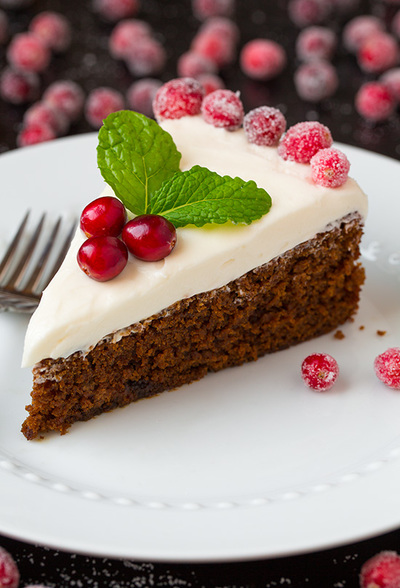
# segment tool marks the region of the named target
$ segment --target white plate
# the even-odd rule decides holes
[[[75,552],[158,561],[222,561],[295,554],[359,540],[400,526],[400,393],[388,389],[377,380],[372,369],[374,357],[388,347],[400,344],[400,238],[398,234],[400,163],[343,145],[352,163],[352,173],[370,196],[370,212],[363,244],[367,281],[357,319],[341,328],[346,338],[339,340],[330,335],[262,359],[258,362],[212,375],[199,382],[74,426],[66,436],[50,435],[42,442],[27,442],[20,432],[30,391],[30,372],[19,367],[27,318],[7,313],[0,315],[0,532],[17,538]],[[9,153],[0,157],[0,173],[2,189],[1,248],[5,246],[25,209],[76,212],[101,191],[102,181],[95,162],[96,135],[89,134]],[[339,362],[342,376],[333,390],[324,395],[306,389],[300,380],[299,367],[303,358],[315,349],[333,354]]]

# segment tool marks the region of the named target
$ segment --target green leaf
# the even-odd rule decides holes
[[[148,212],[150,200],[153,194],[161,187],[162,183],[179,170],[179,164],[181,156],[174,143],[171,136],[154,121],[141,114],[131,111],[119,111],[109,115],[105,120],[99,132],[99,143],[97,149],[97,158],[98,166],[104,179],[112,188],[128,209],[137,215]]]
[[[249,224],[268,212],[271,206],[271,199],[268,193],[263,189],[258,187],[254,181],[246,182],[239,178],[232,178],[228,176],[221,176],[203,167],[194,166],[190,170],[178,173],[166,181],[153,197],[151,201],[150,212],[164,216],[177,227],[184,226],[190,224],[200,227],[208,223],[222,224],[229,221]]]

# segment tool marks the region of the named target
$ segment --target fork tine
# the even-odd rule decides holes
[[[6,274],[14,258],[14,255],[16,250],[24,231],[30,214],[30,210],[28,210],[25,215],[20,225],[5,254],[0,264],[0,282],[2,281]]]
[[[56,273],[65,257],[71,243],[71,241],[76,229],[76,224],[75,220],[72,224],[71,228],[66,237],[63,243],[63,245],[50,273],[46,282],[49,283]]]
[[[59,230],[61,223],[61,217],[60,217],[54,227],[44,246],[42,253],[31,274],[28,281],[24,286],[24,293],[34,293],[39,284],[44,272],[46,267],[46,263],[51,253],[53,245]]]
[[[43,214],[37,226],[22,255],[20,261],[10,277],[4,287],[7,288],[18,288],[20,282],[24,277],[26,268],[30,261],[34,252],[36,245],[41,233],[46,215]]]

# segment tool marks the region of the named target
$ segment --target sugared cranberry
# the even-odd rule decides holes
[[[288,14],[293,23],[300,27],[305,27],[323,22],[327,17],[331,10],[331,3],[324,0],[290,0],[288,7]]]
[[[294,74],[294,84],[299,97],[303,100],[317,103],[333,95],[336,91],[339,85],[339,81],[336,69],[331,63],[325,60],[320,60],[301,64]]]
[[[153,109],[155,117],[159,121],[166,119],[178,119],[184,116],[191,116],[199,114],[204,95],[204,90],[200,83],[196,80],[191,78],[176,78],[166,83],[158,90],[153,103]]]
[[[232,19],[224,17],[211,17],[204,22],[200,28],[200,33],[208,32],[217,35],[230,42],[234,48],[239,41],[240,35],[240,31],[236,23]]]
[[[347,180],[350,167],[350,164],[345,154],[339,150],[334,148],[320,149],[310,160],[312,178],[315,183],[322,186],[333,188],[343,185]]]
[[[102,282],[110,280],[114,278],[120,274],[126,266],[128,258],[128,252],[125,245],[119,238],[110,236],[98,236],[87,238],[78,250],[77,259],[79,267],[91,278]]]
[[[150,78],[144,78],[132,83],[130,87],[128,88],[126,96],[128,107],[134,111],[141,113],[149,117],[153,117],[153,109],[152,105],[157,91],[161,88],[162,84],[161,80]]]
[[[235,0],[192,0],[192,7],[194,15],[201,20],[207,19],[211,17],[222,16],[231,16],[233,13],[235,4]]]
[[[320,123],[315,121],[308,121],[298,123],[289,128],[286,133],[282,137],[278,147],[278,153],[283,159],[293,161],[300,163],[308,163],[315,154],[321,149],[327,148],[332,145],[332,137],[329,129]]]
[[[51,105],[43,101],[41,101],[32,105],[25,113],[23,119],[24,126],[29,126],[35,124],[46,124],[52,128],[56,135],[63,135],[67,130],[69,125],[69,121],[66,115],[61,111],[55,108]]]
[[[125,62],[128,68],[133,75],[138,77],[145,76],[149,76],[157,74],[161,71],[164,66],[166,59],[166,52],[162,44],[155,38],[147,36],[148,37],[141,37],[136,39],[125,56]]]
[[[4,101],[13,104],[23,104],[32,101],[37,98],[39,91],[40,83],[38,75],[34,73],[27,73],[15,71],[14,69],[7,67],[2,71],[0,78],[0,94]]]
[[[17,566],[14,560],[10,554],[4,548],[0,547],[0,588],[18,588],[20,577],[19,571]]]
[[[314,353],[305,358],[301,367],[301,372],[302,378],[306,385],[312,389],[318,391],[327,391],[333,386],[338,376],[339,370],[337,362],[331,355],[324,353]]]
[[[111,22],[116,22],[116,21],[134,16],[138,12],[140,4],[138,0],[93,0],[93,9],[103,18]]]
[[[32,20],[29,26],[29,30],[36,35],[54,52],[63,52],[69,47],[71,40],[71,29],[69,21],[61,14],[51,11],[45,11],[36,15]]]
[[[208,123],[216,127],[230,131],[234,131],[242,126],[244,115],[243,105],[238,94],[226,89],[221,90],[217,90],[207,95],[204,99],[201,108],[203,119]]]
[[[106,87],[99,87],[89,93],[85,106],[85,116],[91,126],[95,128],[100,128],[103,121],[109,114],[123,109],[125,104],[123,96],[119,91]]]
[[[80,227],[87,237],[98,236],[112,236],[116,237],[120,235],[126,220],[126,211],[124,206],[120,200],[111,196],[104,196],[96,199],[88,204],[82,211],[80,219]]]
[[[324,59],[325,60],[331,60],[337,45],[337,38],[335,33],[333,30],[326,27],[318,26],[312,26],[304,29],[298,35],[296,42],[296,53],[298,58],[302,61],[308,61]]]
[[[76,121],[82,113],[85,97],[83,90],[77,83],[70,80],[60,80],[49,85],[43,95],[43,101],[49,104],[66,115],[71,122]]]
[[[217,70],[215,62],[205,56],[193,51],[189,51],[179,56],[177,63],[177,72],[180,77],[190,77],[198,79],[198,76],[205,73],[210,73],[215,74]]]
[[[225,84],[221,77],[217,75],[213,74],[200,74],[197,79],[204,89],[205,95],[207,95],[216,90],[221,89],[225,89]]]
[[[396,106],[396,102],[392,94],[385,84],[381,82],[367,82],[361,86],[356,95],[355,100],[355,106],[358,113],[364,118],[371,121],[377,122],[386,120],[394,111]]]
[[[1,45],[5,44],[8,40],[9,34],[9,23],[7,15],[4,11],[0,9],[0,45]]]
[[[400,557],[395,551],[382,551],[371,558],[364,563],[361,569],[360,576],[360,588],[400,588]]]
[[[387,71],[380,77],[379,81],[385,85],[388,89],[396,101],[400,104],[400,67],[396,67],[398,68],[393,68]]]
[[[381,73],[393,67],[398,63],[399,57],[399,51],[396,39],[387,33],[375,33],[362,44],[357,54],[358,63],[361,69],[368,73]]]
[[[377,357],[374,362],[375,373],[380,380],[389,387],[395,389],[400,390],[400,348],[393,347],[388,349]]]
[[[51,56],[51,52],[41,39],[31,32],[16,34],[11,41],[7,51],[7,57],[11,66],[20,71],[40,73],[44,71],[50,62]]]
[[[230,34],[221,34],[221,32],[216,26],[208,26],[200,29],[193,39],[191,46],[191,50],[202,55],[215,63],[218,68],[222,68],[232,63],[236,56],[236,45]]]
[[[168,220],[161,216],[148,214],[149,215],[141,215],[128,222],[125,226],[122,233],[122,238],[128,249],[134,256],[144,261],[158,261],[163,259],[169,255],[175,246],[177,240],[176,229]]]
[[[342,37],[344,45],[349,52],[353,53],[357,53],[360,48],[364,43],[367,40],[375,33],[384,31],[384,24],[379,18],[371,15],[361,15],[356,17],[355,17],[348,22],[344,28]]]
[[[135,19],[126,19],[119,22],[113,29],[109,38],[109,43],[108,45],[111,56],[117,59],[125,59],[126,56],[132,54],[133,48],[137,42],[138,38],[145,37],[150,37],[152,33],[152,29],[146,22]]]
[[[48,124],[44,123],[33,123],[22,128],[22,129],[17,136],[17,146],[24,147],[41,143],[55,139],[57,136],[54,130]]]
[[[281,111],[273,107],[266,106],[262,106],[248,112],[244,118],[243,125],[248,141],[257,145],[272,146],[277,145],[282,135],[286,129],[286,120]]]
[[[264,81],[269,80],[277,76],[282,72],[286,65],[287,61],[286,53],[282,46],[274,41],[266,39],[254,39],[244,45],[240,55],[240,63],[242,71],[251,78]]]

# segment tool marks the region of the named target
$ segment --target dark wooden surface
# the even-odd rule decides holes
[[[42,583],[54,587],[107,587],[111,588],[163,586],[233,588],[241,587],[354,588],[358,586],[358,575],[361,565],[367,558],[384,549],[400,550],[400,529],[356,544],[341,546],[322,552],[277,559],[247,562],[212,564],[178,564],[122,561],[61,552],[0,536],[0,545],[10,551],[17,561],[21,572],[21,587],[30,583]],[[346,53],[340,44],[334,63],[338,69],[341,84],[335,96],[316,106],[298,100],[293,83],[293,73],[297,65],[294,47],[298,30],[287,16],[287,0],[238,0],[235,19],[241,26],[241,44],[255,37],[268,37],[283,43],[289,55],[289,64],[283,75],[268,84],[249,81],[241,72],[236,63],[221,72],[228,88],[241,91],[246,110],[266,103],[284,108],[289,124],[309,119],[317,119],[329,126],[336,140],[399,159],[400,155],[400,118],[398,112],[387,122],[375,126],[363,120],[354,110],[354,95],[361,83],[371,78],[361,72],[353,56]],[[91,10],[90,1],[74,0],[37,0],[27,9],[16,11],[8,10],[12,34],[25,30],[33,15],[45,9],[55,10],[65,14],[73,25],[73,45],[67,53],[53,58],[50,67],[41,77],[43,90],[52,80],[70,78],[80,83],[86,92],[100,85],[110,85],[125,92],[133,80],[123,64],[112,60],[108,52],[107,42],[112,26],[101,21]],[[200,24],[192,14],[190,0],[142,0],[142,9],[138,17],[150,22],[168,50],[168,63],[160,78],[165,81],[176,76],[176,58],[187,49]],[[25,107],[11,106],[0,100],[0,153],[16,148],[16,136],[20,128]],[[356,14],[366,13],[378,15],[389,24],[396,7],[379,0],[361,0],[357,8],[344,16],[333,19],[329,24],[340,34],[345,22]],[[83,116],[70,130],[70,134],[92,131]],[[0,50],[0,68],[6,63],[4,46]]]

